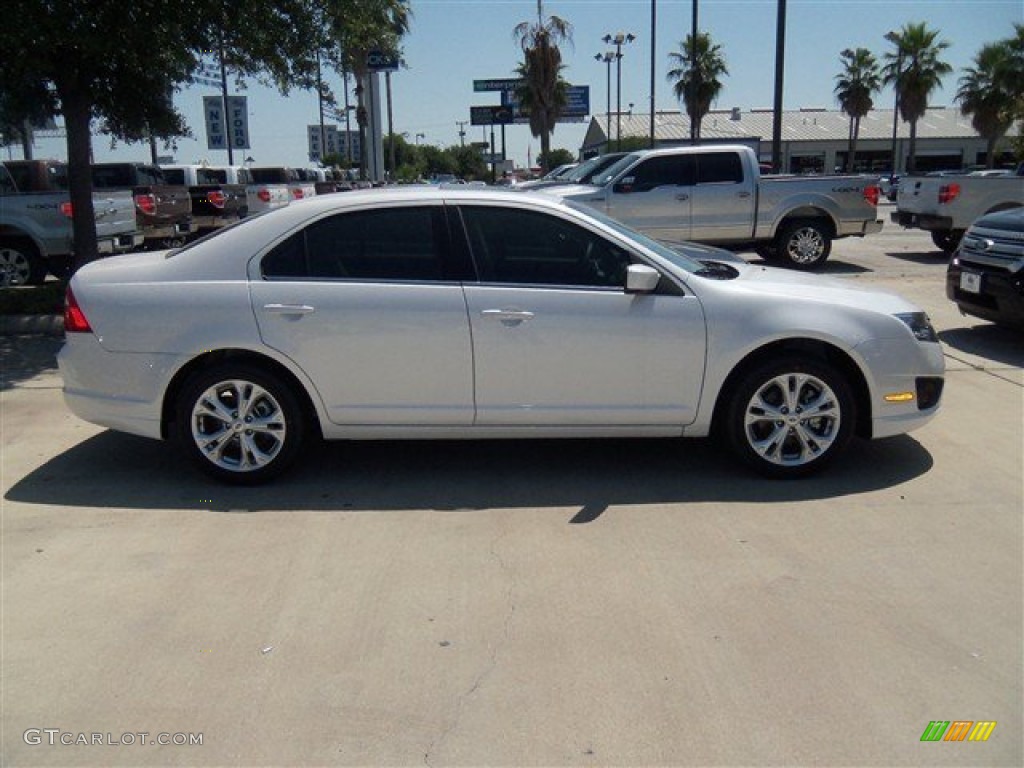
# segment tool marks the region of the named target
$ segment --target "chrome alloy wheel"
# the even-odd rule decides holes
[[[233,379],[219,382],[209,387],[195,401],[190,418],[192,438],[201,455],[216,466],[232,472],[243,473],[258,470],[271,464],[281,451],[287,435],[286,416],[277,399],[268,390],[250,381]]]
[[[815,461],[827,451],[839,433],[841,422],[840,402],[833,390],[821,379],[810,374],[793,372],[778,375],[768,380],[758,388],[745,407],[744,434],[749,447],[762,459],[772,464],[789,467],[805,465]]]
[[[821,259],[826,247],[824,238],[819,230],[812,226],[804,226],[795,230],[789,238],[786,244],[786,251],[789,258],[794,264],[809,265],[816,263]]]
[[[31,275],[31,266],[28,256],[18,249],[4,245],[0,247],[0,287],[21,286],[29,283]]]

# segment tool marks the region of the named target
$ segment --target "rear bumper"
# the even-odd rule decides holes
[[[953,221],[951,217],[931,214],[923,214],[904,211],[894,211],[890,215],[892,222],[904,228],[914,228],[932,231],[947,231],[953,229]]]
[[[143,229],[145,240],[158,240],[186,236],[193,234],[198,231],[198,226],[193,218],[190,215],[187,219],[183,219],[176,222],[150,225]]]
[[[98,248],[98,252],[102,254],[114,254],[127,252],[139,247],[144,243],[144,236],[142,232],[134,232],[110,237],[102,238],[97,241]]]
[[[204,215],[194,216],[193,221],[196,226],[196,231],[203,232],[218,229],[234,223],[240,220],[241,214],[214,215]]]

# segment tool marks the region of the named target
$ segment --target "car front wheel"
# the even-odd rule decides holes
[[[278,476],[295,459],[303,443],[306,431],[302,410],[296,397],[279,377],[252,365],[226,364],[197,373],[184,385],[177,407],[177,436],[184,450],[201,469],[220,480],[236,484],[256,484]]]
[[[739,458],[759,472],[770,477],[785,478],[803,476],[820,470],[845,448],[851,437],[856,417],[854,398],[842,375],[827,363],[796,357],[768,362],[749,372],[732,392],[727,411],[726,436],[731,449]]]

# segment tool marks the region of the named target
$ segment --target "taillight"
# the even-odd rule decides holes
[[[265,188],[260,188],[256,196],[263,202],[268,203],[271,201],[271,194],[269,190]]]
[[[152,215],[156,213],[156,200],[154,194],[136,194],[134,197],[136,207],[143,213],[148,215]]]
[[[872,206],[877,206],[880,195],[880,187],[876,185],[867,185],[863,192],[864,199]]]
[[[93,332],[83,312],[79,306],[70,286],[68,286],[65,296],[64,321],[64,328],[66,333],[84,333]]]
[[[304,195],[303,190],[299,188],[291,188],[291,192],[294,199],[302,199]]]
[[[219,190],[212,191],[209,191],[207,196],[210,203],[217,208],[223,208],[226,201],[226,196],[224,192]]]
[[[938,202],[941,204],[949,203],[956,199],[960,193],[961,189],[960,185],[956,183],[951,183],[940,187],[938,195]]]
[[[73,218],[73,206],[71,202],[62,202],[59,207],[61,214],[68,218]]]

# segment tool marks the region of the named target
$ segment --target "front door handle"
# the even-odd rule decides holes
[[[685,193],[683,193],[675,195],[675,199],[681,201],[685,201],[689,199],[689,195]]]
[[[315,308],[309,305],[289,304],[265,304],[263,310],[271,314],[296,315],[309,314],[314,312]]]
[[[751,193],[748,191],[743,191],[736,194],[740,198],[747,198],[751,197]]]
[[[486,309],[481,312],[481,315],[486,318],[498,319],[504,326],[516,326],[534,317],[534,313],[527,311],[507,309]]]

